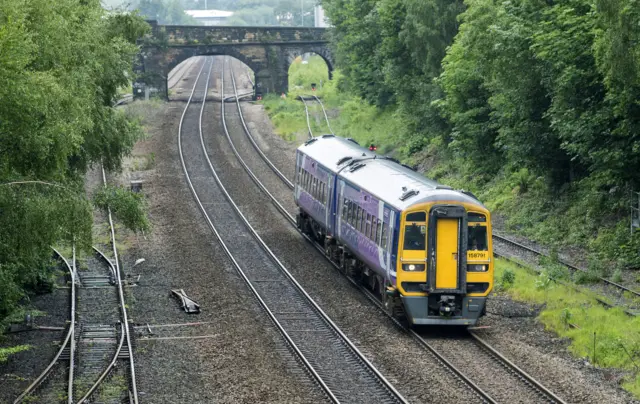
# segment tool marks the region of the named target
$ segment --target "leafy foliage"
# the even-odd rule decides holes
[[[126,226],[131,229],[136,231],[140,230],[144,231],[149,230],[150,225],[145,213],[146,202],[141,193],[134,193],[121,187],[106,186],[95,193],[93,198],[96,206],[106,211],[109,207],[113,214]]]
[[[396,133],[392,144],[402,144],[406,159],[423,167],[429,176],[474,191],[494,209],[508,217],[507,226],[542,241],[582,245],[601,252],[599,259],[617,260],[619,267],[639,262],[640,235],[629,236],[629,195],[640,188],[640,33],[640,0],[516,0],[505,2],[490,0],[441,1],[437,0],[323,0],[323,4],[335,28],[333,38],[339,68],[344,74],[339,88],[354,93],[385,112],[390,110],[406,124],[407,131]]]
[[[48,282],[47,268],[51,255],[50,245],[75,242],[81,249],[90,247],[92,218],[91,204],[84,193],[84,173],[94,164],[103,163],[107,170],[119,169],[122,160],[142,133],[138,124],[112,108],[118,88],[129,85],[132,74],[131,64],[138,50],[135,42],[149,27],[136,13],[105,13],[98,0],[77,1],[73,0],[0,0],[0,75],[2,82],[0,89],[0,284],[0,320],[14,308],[21,297]]]

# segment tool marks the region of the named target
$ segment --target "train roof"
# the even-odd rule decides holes
[[[476,205],[486,209],[472,194],[466,192],[453,189],[429,179],[394,160],[377,154],[360,146],[352,140],[330,135],[323,135],[300,146],[298,150],[354,185],[365,190],[399,210],[404,210],[420,203],[431,202],[440,200],[463,202]]]

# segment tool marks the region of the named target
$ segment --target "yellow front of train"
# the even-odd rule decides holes
[[[490,212],[482,205],[457,201],[439,201],[431,203],[423,203],[412,206],[402,213],[398,245],[396,286],[408,321],[415,325],[451,325],[468,326],[475,325],[485,310],[486,299],[493,286],[493,261]]]

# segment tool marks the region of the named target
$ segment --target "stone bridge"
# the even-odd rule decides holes
[[[259,94],[288,92],[288,68],[296,57],[308,52],[316,53],[323,58],[329,69],[329,78],[333,70],[334,60],[328,45],[327,32],[326,28],[288,27],[205,26],[163,26],[154,21],[149,21],[153,31],[140,41],[141,49],[135,69],[139,77],[134,85],[134,97],[144,96],[145,88],[149,88],[168,98],[167,75],[173,68],[187,58],[203,55],[228,55],[238,59],[250,67],[255,75],[255,93]]]

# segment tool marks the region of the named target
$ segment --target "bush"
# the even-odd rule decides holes
[[[500,284],[503,289],[507,289],[513,285],[516,279],[516,275],[514,271],[509,268],[504,270],[500,278]]]

